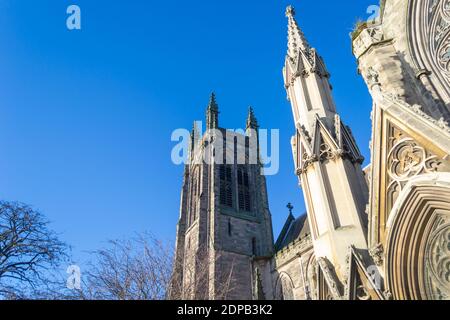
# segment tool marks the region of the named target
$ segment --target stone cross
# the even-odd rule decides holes
[[[292,204],[290,203],[288,203],[287,205],[287,209],[288,208],[291,215],[292,215],[292,211],[294,208]]]

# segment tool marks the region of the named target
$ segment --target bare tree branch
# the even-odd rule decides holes
[[[49,229],[49,223],[44,218],[41,213],[24,204],[13,202],[0,201],[0,296],[7,299],[16,298],[23,298],[26,292],[30,292],[43,285],[47,286],[53,281],[49,277],[52,271],[56,269],[67,256],[66,252],[68,248],[64,243],[59,240],[57,235]]]
[[[83,282],[82,289],[78,293],[80,299],[101,300],[160,300],[165,299],[167,288],[170,282],[171,273],[172,251],[172,247],[158,240],[150,234],[146,233],[127,240],[114,240],[108,242],[108,247],[93,252],[94,260],[89,265],[87,271],[83,272]]]

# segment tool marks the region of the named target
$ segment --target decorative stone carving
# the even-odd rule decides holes
[[[383,262],[384,254],[384,250],[382,244],[379,244],[373,248],[369,250],[369,252],[372,257],[374,261],[377,266],[382,266]]]
[[[448,101],[450,97],[450,5],[449,0],[418,0],[410,2],[409,7],[408,34],[411,47],[411,54],[413,60],[419,69],[425,69],[430,71],[430,77],[431,81],[437,87],[442,87],[440,94]]]
[[[450,35],[449,31],[450,21],[450,2],[447,0],[443,1],[430,1],[429,19],[428,21],[431,34],[431,51],[439,66],[446,76],[447,80],[450,80]]]
[[[375,86],[378,85],[380,85],[379,79],[379,75],[377,71],[372,67],[369,67],[367,72],[366,75],[366,79],[368,87],[371,89]]]
[[[317,261],[318,267],[322,271],[324,278],[325,281],[328,286],[329,291],[329,295],[326,300],[339,300],[342,298],[341,293],[341,286],[338,279],[334,273],[330,268],[328,264],[328,261],[324,258],[318,258]]]
[[[304,153],[303,158],[302,168],[302,172],[306,172],[307,169],[316,162],[319,161],[319,156],[318,156],[314,154],[313,155],[309,155],[306,153]]]
[[[421,174],[429,173],[438,171],[443,162],[436,156],[427,151],[426,149],[418,145],[412,138],[405,137],[398,140],[389,152],[389,157],[388,175],[397,183],[402,185],[408,181],[412,177]],[[398,131],[395,132],[399,135],[400,138],[404,136]]]
[[[385,299],[388,300],[393,300],[393,297],[391,292],[389,291],[391,290],[385,290],[383,294]]]
[[[426,280],[428,290],[435,300],[446,300],[450,299],[450,217],[447,215],[442,215],[435,223],[433,232],[430,235],[426,245],[425,267],[427,279]]]
[[[313,300],[317,300],[317,274],[316,270],[317,268],[317,263],[314,254],[312,254],[308,260],[308,262],[306,266],[306,275],[307,279],[306,280],[308,287],[308,296]]]
[[[320,147],[320,157],[319,155],[320,161],[333,160],[336,158],[334,153],[329,144],[325,143],[322,143]]]
[[[380,42],[384,40],[383,32],[381,26],[376,26],[372,28],[367,28],[360,32],[353,42],[353,51],[356,57],[358,58],[368,50],[371,46]]]
[[[303,134],[306,139],[308,143],[311,143],[312,139],[310,135],[309,134],[309,133],[304,125],[301,125],[299,131]]]
[[[389,212],[406,183],[413,177],[423,174],[450,170],[450,166],[447,162],[440,159],[435,155],[420,145],[413,139],[392,125],[389,144],[389,150],[387,162],[387,172],[388,176],[387,183],[387,203],[386,212]]]
[[[432,124],[449,133],[450,133],[450,128],[448,124],[448,122],[446,122],[444,118],[439,118],[441,119],[437,120],[427,114],[423,111],[421,106],[416,104],[414,105],[410,105],[399,96],[391,93],[382,93],[383,97],[388,100],[410,110],[419,115],[424,119],[431,124]]]
[[[385,272],[388,276],[388,287],[395,299],[420,300],[446,300],[450,298],[450,186],[448,182],[450,178],[450,173],[438,173],[431,175],[415,176],[406,186],[392,211],[387,227],[388,231],[386,245]]]
[[[356,296],[358,300],[366,301],[371,300],[371,297],[368,291],[364,285],[359,285],[356,290]]]

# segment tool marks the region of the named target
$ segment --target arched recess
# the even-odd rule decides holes
[[[450,103],[450,0],[409,0],[408,15],[407,19],[408,23],[407,31],[411,57],[416,67],[418,72],[424,75],[428,72],[431,83],[431,88],[444,102],[448,107]],[[425,80],[425,84],[428,85],[428,80]]]
[[[387,225],[388,235],[386,247],[386,276],[388,287],[394,299],[403,300],[443,300],[450,299],[450,173],[436,173],[419,176],[412,179],[400,195],[390,215]]]
[[[313,255],[312,253],[307,262],[305,270],[306,279],[305,280],[305,293],[308,298],[308,299],[317,300],[317,263],[314,253]]]
[[[276,299],[279,300],[294,300],[294,284],[291,277],[286,273],[284,272],[279,275],[276,286]]]

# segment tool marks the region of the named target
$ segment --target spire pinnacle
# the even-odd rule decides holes
[[[295,10],[295,8],[291,5],[289,5],[286,9],[286,17],[291,18],[289,17],[294,17],[296,13]]]
[[[191,132],[191,147],[194,147],[198,140],[199,140],[200,134],[200,130],[196,121],[192,123],[193,124]]]
[[[216,96],[214,92],[212,92],[210,96],[210,100],[208,105],[208,109],[211,109],[215,111],[218,111],[218,105],[216,101]]]
[[[257,130],[259,127],[253,108],[250,106],[248,111],[248,115],[246,125],[246,129],[252,129]]]
[[[286,10],[286,16],[288,19],[288,54],[290,58],[296,60],[299,54],[299,50],[305,51],[309,51],[311,48],[302,31],[299,27],[295,18],[295,10],[293,6],[288,6]]]
[[[200,138],[200,130],[197,124],[197,122],[193,122],[193,124],[190,136],[189,153],[189,158],[192,160]]]
[[[219,110],[218,105],[216,101],[216,97],[214,92],[212,92],[210,98],[209,103],[207,109],[206,117],[207,125],[207,129],[216,129],[219,127],[218,120]]]

